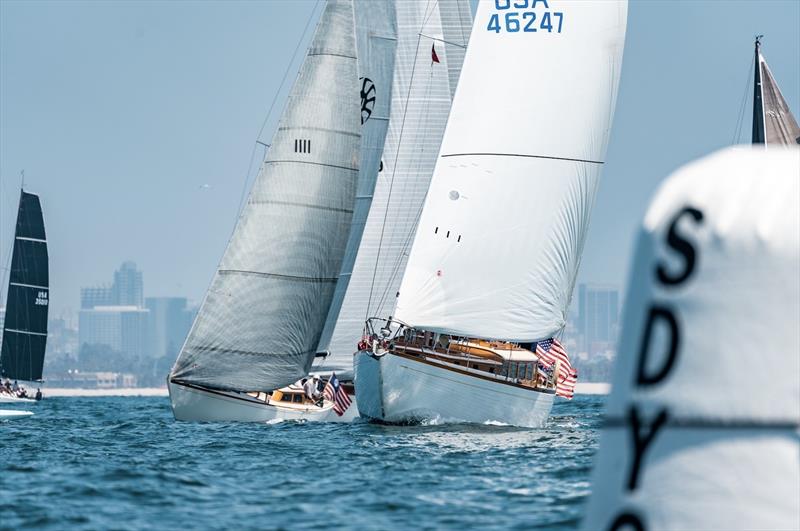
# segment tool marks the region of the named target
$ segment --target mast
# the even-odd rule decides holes
[[[761,63],[760,40],[764,35],[760,35],[756,37],[754,45],[754,66],[755,70],[754,75],[754,90],[753,109],[752,132],[752,144],[765,144],[765,126],[763,102],[763,92],[761,74]]]
[[[6,308],[0,356],[0,376],[18,380],[41,381],[46,346],[49,299],[49,276],[47,243],[41,206],[39,196],[21,190],[13,247],[6,303]]]
[[[268,391],[285,386],[308,374],[333,297],[351,227],[359,169],[361,134],[361,111],[352,0],[328,0],[264,162],[207,294],[170,376],[174,380],[218,389],[238,391]]]

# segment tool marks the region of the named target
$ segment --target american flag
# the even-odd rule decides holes
[[[351,404],[351,400],[340,384],[334,372],[332,374],[323,391],[324,398],[334,403],[333,410],[338,416],[342,416]]]
[[[551,338],[537,343],[536,350],[536,354],[539,358],[540,362],[547,367],[551,367],[555,365],[556,361],[560,362],[559,369],[559,373],[557,377],[556,394],[567,399],[572,399],[574,395],[574,391],[577,380],[577,371],[571,364],[568,355],[563,347],[557,339]]]

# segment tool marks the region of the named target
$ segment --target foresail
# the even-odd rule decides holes
[[[759,54],[760,75],[761,83],[761,104],[763,116],[764,131],[763,135],[764,141],[767,145],[795,145],[800,144],[800,127],[791,112],[763,55]]]
[[[247,391],[275,389],[293,382],[307,373],[319,342],[341,267],[353,214],[358,173],[361,128],[352,0],[330,0],[325,7],[309,50],[292,90],[268,153],[201,308],[171,374],[172,379],[220,389]]]
[[[389,127],[371,206],[351,278],[329,347],[331,355],[325,363],[326,367],[348,369],[352,367],[352,356],[366,317],[393,312],[398,289],[442,139],[472,26],[472,17],[468,0],[441,0],[437,2],[422,2],[415,0],[395,0],[398,36]],[[440,62],[432,63],[432,50],[434,46]]]
[[[330,342],[350,280],[372,201],[376,180],[378,176],[390,115],[395,54],[397,42],[397,26],[393,0],[354,0],[354,8],[361,105],[362,140],[357,189],[351,229],[340,275],[336,286],[333,300],[317,350],[323,352],[328,350]]]
[[[46,347],[49,300],[49,276],[47,243],[41,205],[37,195],[22,191],[20,200],[13,248],[0,360],[0,375],[13,379],[30,381],[41,380]]]
[[[443,143],[400,290],[396,316],[411,325],[431,331],[516,341],[535,341],[554,336],[564,327],[607,143],[619,79],[627,15],[626,1],[591,2],[553,0],[534,2],[480,2]]]

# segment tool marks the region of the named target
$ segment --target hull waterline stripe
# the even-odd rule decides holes
[[[8,332],[23,334],[32,335],[43,336],[45,337],[49,334],[45,333],[37,332],[20,330],[7,328],[3,331]]]
[[[310,277],[296,276],[272,273],[265,273],[241,270],[225,269],[220,269],[218,274],[240,274],[250,276],[258,276],[268,278],[273,278],[283,280],[305,282],[330,283],[334,283],[338,281],[338,277]]]
[[[32,288],[38,289],[49,290],[49,286],[43,286],[28,284],[13,282],[8,283],[13,286]]]
[[[584,159],[538,155],[524,154],[500,153],[458,153],[456,154],[442,154],[440,158],[468,156],[488,156],[511,157],[530,158],[545,159],[565,161],[578,162],[603,165],[604,161],[599,161]]]

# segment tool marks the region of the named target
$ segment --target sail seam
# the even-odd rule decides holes
[[[309,52],[307,56],[326,56],[339,57],[356,60],[357,59],[356,57],[343,54],[331,53],[329,52],[313,53]]]
[[[604,164],[604,161],[599,161],[584,159],[550,156],[525,154],[499,153],[477,152],[479,153],[465,153],[443,154],[440,158],[466,156],[497,156],[512,157],[531,158],[546,159],[566,161],[579,162],[595,164]]]
[[[781,420],[769,421],[747,420],[738,421],[710,420],[695,418],[668,420],[664,425],[665,427],[680,428],[690,428],[695,429],[699,428],[718,429],[797,429],[800,425],[800,421],[796,420]],[[609,428],[620,428],[627,427],[631,424],[628,418],[610,418],[603,421],[603,426]]]
[[[31,288],[40,289],[49,289],[49,287],[48,286],[44,286],[28,284],[15,282],[11,281],[13,282],[9,282],[9,285]]]
[[[14,329],[6,328],[5,331],[6,332],[18,333],[25,334],[41,336],[45,336],[45,337],[49,334],[45,333],[29,331]]]
[[[350,171],[358,172],[358,168],[355,168],[325,163],[309,161],[295,160],[267,160],[264,164],[275,163],[294,163],[309,164],[340,169]]]
[[[303,207],[336,212],[347,213],[351,214],[354,211],[351,209],[347,209],[331,207],[320,205],[316,205],[305,203],[298,202],[280,201],[271,200],[261,201],[256,200],[250,202],[254,203],[261,204],[272,204],[288,206],[292,206]]]
[[[205,347],[201,346],[192,347],[192,350],[201,351],[211,351],[219,353],[229,353],[261,356],[262,355],[278,356],[285,355],[297,356],[307,355],[312,353],[316,353],[316,349],[300,352],[289,353],[283,352],[268,352],[252,351],[233,349],[228,349],[209,346]]]
[[[30,237],[16,236],[15,239],[20,240],[36,242],[42,243],[46,243],[48,241],[44,239],[34,238]]]
[[[289,275],[274,273],[259,272],[242,270],[228,269],[220,269],[219,274],[232,274],[230,273],[265,277],[292,281],[309,282],[318,282],[322,283],[331,282],[336,282],[339,277],[332,277],[328,278],[324,277],[310,277]]]
[[[278,131],[296,131],[300,130],[307,131],[314,131],[327,132],[336,134],[340,134],[348,136],[356,137],[360,137],[362,135],[360,133],[356,133],[328,128],[314,127],[300,126],[290,127],[280,127]]]

